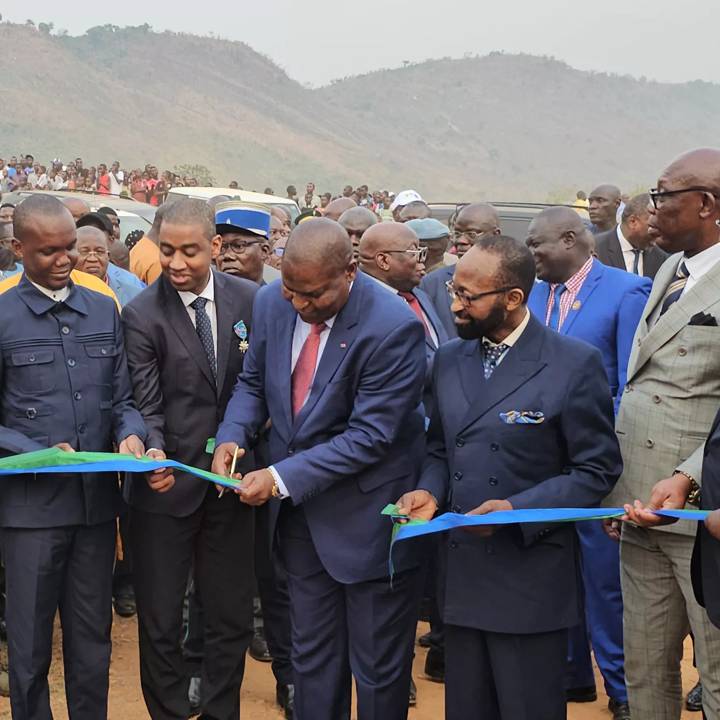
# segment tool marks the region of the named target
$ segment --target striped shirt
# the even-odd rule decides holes
[[[561,328],[579,293],[585,280],[589,274],[593,264],[593,257],[590,257],[577,273],[576,273],[564,283],[566,289],[560,296],[560,309],[558,330]],[[547,327],[550,323],[551,315],[554,307],[555,297],[554,291],[558,284],[550,284],[550,291],[547,304],[545,323]]]

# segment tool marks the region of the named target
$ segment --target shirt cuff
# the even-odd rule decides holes
[[[272,475],[278,487],[280,499],[284,499],[290,497],[289,493],[282,479],[276,469],[272,465],[267,468]]]

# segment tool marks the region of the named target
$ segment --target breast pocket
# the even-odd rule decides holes
[[[34,393],[49,392],[55,389],[56,381],[54,364],[55,354],[53,350],[33,350],[12,353],[8,364],[11,369],[7,379],[9,385],[13,385],[23,393]]]
[[[119,353],[119,348],[111,343],[106,344],[86,345],[85,349],[89,371],[89,377],[91,382],[101,385],[112,385],[114,369],[114,361]]]

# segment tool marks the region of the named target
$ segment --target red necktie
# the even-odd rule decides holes
[[[326,327],[325,323],[311,324],[311,330],[303,345],[292,374],[292,403],[293,417],[297,416],[304,404],[309,394],[315,372],[320,344],[321,334]]]
[[[398,292],[398,295],[406,300],[411,310],[413,311],[423,324],[426,336],[432,338],[419,302],[414,294],[410,292]]]

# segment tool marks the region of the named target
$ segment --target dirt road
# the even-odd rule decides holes
[[[149,720],[140,692],[138,669],[137,631],[135,619],[126,620],[116,616],[113,629],[113,654],[110,683],[110,720]],[[241,713],[245,720],[281,720],[283,716],[274,701],[275,686],[269,665],[258,663],[249,658],[241,696]],[[440,720],[443,716],[443,686],[423,679],[422,672],[426,650],[417,647],[414,675],[418,689],[418,705],[410,711],[409,720]],[[67,720],[67,713],[64,702],[60,633],[58,629],[55,646],[56,650],[51,673],[51,686],[52,704],[55,720]],[[575,704],[568,705],[568,720],[609,720],[610,715],[607,709],[607,699],[603,694],[596,703],[579,705]],[[690,661],[692,657],[691,651],[687,645],[683,673],[685,692],[696,682],[697,675]],[[9,700],[0,697],[0,720],[10,720]],[[700,720],[700,713],[683,713],[683,720]],[[428,628],[422,624],[418,627],[421,634]],[[602,688],[602,681],[598,677],[598,688]]]

